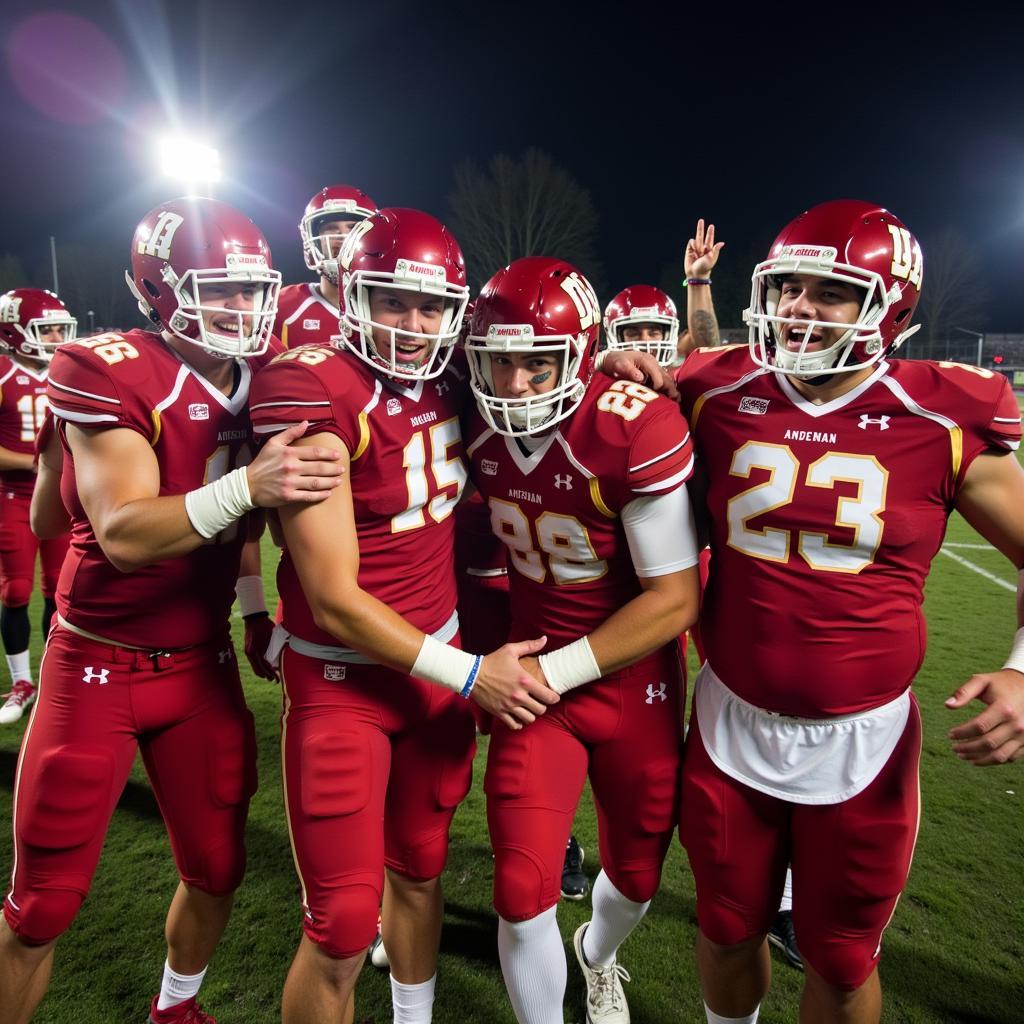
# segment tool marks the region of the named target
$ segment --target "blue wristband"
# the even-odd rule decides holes
[[[483,657],[480,655],[476,655],[471,669],[465,684],[463,688],[460,692],[460,696],[464,698],[469,697],[475,683]]]

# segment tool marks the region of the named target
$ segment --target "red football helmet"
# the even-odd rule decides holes
[[[923,262],[920,245],[900,220],[883,208],[862,201],[840,200],[823,203],[801,214],[782,230],[771,249],[769,258],[754,268],[750,308],[743,315],[749,326],[749,348],[755,362],[774,371],[809,378],[865,369],[896,349],[919,328],[909,326],[922,286]],[[783,279],[796,274],[827,278],[858,288],[864,296],[858,317],[854,325],[777,316]],[[777,344],[778,332],[790,324],[807,325],[803,347],[794,351]],[[820,328],[843,330],[837,342],[824,349],[806,351],[812,332]]]
[[[605,309],[604,326],[609,350],[635,350],[649,353],[655,357],[661,366],[668,366],[676,359],[679,324],[676,307],[669,295],[656,287],[645,285],[634,285],[624,289],[614,297]],[[662,339],[658,341],[626,341],[623,337],[623,330],[630,326],[640,326],[644,323],[662,327]]]
[[[0,352],[12,352],[32,359],[49,361],[58,345],[76,340],[77,322],[57,296],[48,290],[32,288],[17,288],[0,295]]]
[[[567,418],[581,402],[592,375],[600,322],[600,308],[594,291],[587,279],[568,262],[548,257],[524,257],[499,271],[485,284],[476,303],[466,347],[471,376],[471,386],[482,416],[496,432],[510,436],[540,432]],[[556,353],[562,358],[559,378],[554,388],[545,394],[503,398],[495,393],[491,364],[493,355],[524,352]]]
[[[280,273],[272,269],[270,249],[262,233],[247,217],[228,205],[208,198],[186,197],[165,203],[148,212],[136,229],[131,248],[131,271],[125,277],[142,313],[157,326],[222,358],[254,356],[266,351],[274,324],[281,281]],[[251,291],[244,305],[226,306],[211,296],[241,289]],[[235,320],[233,327],[215,330],[205,324],[204,313]]]
[[[345,233],[320,234],[320,226],[331,221],[346,220],[354,223],[369,217],[377,208],[376,203],[360,189],[349,185],[334,185],[323,188],[310,199],[299,225],[305,263],[308,268],[325,277],[334,284],[338,284],[338,262],[333,246],[341,246]]]
[[[342,341],[359,358],[377,370],[383,369],[390,377],[409,380],[435,378],[445,369],[459,335],[469,294],[462,251],[454,237],[433,217],[418,210],[386,208],[361,221],[346,237],[339,258],[343,300],[341,321]],[[443,303],[439,333],[420,333],[373,321],[370,292],[376,287],[434,296]],[[414,364],[398,360],[398,351],[403,342],[410,347],[428,342],[426,355]],[[391,335],[390,354],[381,354],[374,339],[374,330]]]

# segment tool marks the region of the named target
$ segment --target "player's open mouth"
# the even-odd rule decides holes
[[[396,343],[395,348],[395,359],[396,363],[415,363],[421,361],[425,354],[427,346],[423,343]]]
[[[233,337],[237,337],[240,333],[245,337],[249,333],[245,326],[235,317],[229,318],[216,318],[211,321],[211,329],[218,334]]]
[[[796,351],[802,349],[809,351],[821,346],[823,342],[823,333],[819,330],[809,330],[803,327],[791,327],[786,328],[784,336],[784,342],[787,349],[791,351]]]

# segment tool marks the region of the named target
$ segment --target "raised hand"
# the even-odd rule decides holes
[[[695,236],[687,242],[684,259],[684,270],[687,278],[709,278],[725,242],[715,242],[715,226],[710,223],[705,231],[704,219],[699,219],[695,231]]]

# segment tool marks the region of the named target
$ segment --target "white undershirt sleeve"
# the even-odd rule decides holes
[[[635,498],[623,507],[621,516],[636,575],[641,578],[653,577],[670,574],[693,566],[698,562],[699,551],[693,513],[686,486],[680,486],[665,494]]]

